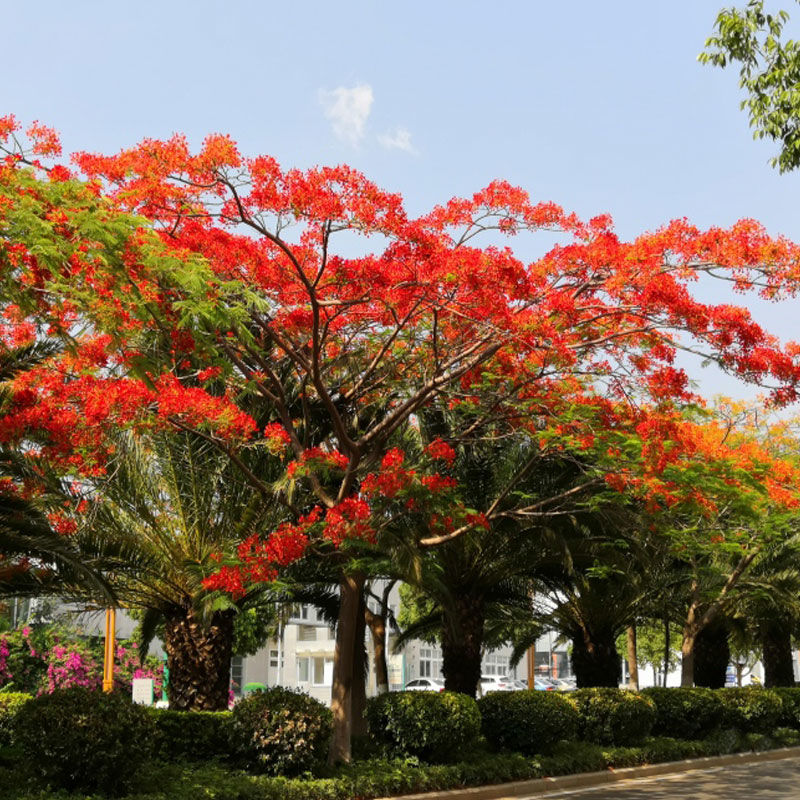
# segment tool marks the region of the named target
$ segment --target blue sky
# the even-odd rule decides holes
[[[12,112],[25,123],[37,119],[59,129],[67,148],[112,152],[141,138],[183,132],[195,143],[214,130],[232,134],[246,154],[271,153],[285,166],[348,162],[386,188],[402,192],[412,214],[457,194],[469,194],[499,176],[527,188],[535,199],[553,200],[585,217],[608,211],[626,238],[682,215],[703,226],[730,223],[741,217],[759,218],[770,230],[799,240],[798,175],[779,175],[767,165],[775,145],[753,141],[744,112],[740,112],[736,71],[701,66],[696,60],[723,0],[611,0],[601,3],[584,0],[495,2],[367,2],[218,2],[174,0],[130,2],[41,0],[37,4],[5,3],[2,15],[6,69],[0,88],[0,114]],[[780,310],[756,312],[785,338],[800,338],[794,326],[799,300]],[[796,25],[800,10],[785,0]]]

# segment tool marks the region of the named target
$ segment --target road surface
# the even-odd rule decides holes
[[[624,781],[591,789],[566,790],[537,795],[531,798],[568,798],[572,800],[729,800],[800,800],[800,757],[691,771],[679,775],[661,776]]]

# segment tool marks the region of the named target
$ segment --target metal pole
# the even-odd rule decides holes
[[[102,688],[104,692],[109,693],[113,690],[114,658],[115,654],[115,608],[109,608],[106,610],[105,623],[105,642],[104,659]]]

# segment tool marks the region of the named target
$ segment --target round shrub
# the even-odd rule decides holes
[[[637,745],[650,734],[656,717],[656,707],[652,700],[633,691],[610,688],[578,689],[571,693],[571,699],[576,703],[579,714],[579,734],[582,739],[600,744],[613,745]]]
[[[231,712],[183,711],[151,708],[149,711],[154,720],[156,731],[154,742],[155,756],[164,761],[207,761],[215,758],[222,759],[227,758],[231,753],[230,730]]]
[[[550,753],[558,741],[575,739],[578,731],[579,716],[575,705],[562,694],[546,691],[527,690],[511,692],[491,692],[477,703],[481,716],[481,730],[490,744],[499,749],[506,749],[529,755]]]
[[[366,714],[370,735],[389,757],[402,757],[413,756],[432,762],[455,759],[466,748],[474,743],[480,731],[481,719],[475,700],[463,694],[451,692],[418,692],[411,691],[387,693],[371,699],[367,703]]]
[[[782,709],[781,724],[789,728],[800,729],[800,687],[777,687],[771,690],[780,697],[782,702]]]
[[[780,695],[775,690],[758,687],[742,687],[740,688],[728,688],[716,690],[725,710],[725,724],[745,733],[769,733],[781,724],[783,713],[783,706]]]
[[[32,699],[22,706],[16,716],[15,738],[33,769],[40,777],[62,788],[91,792],[96,791],[111,795],[120,793],[129,787],[135,775],[151,755],[154,730],[153,721],[146,708],[133,704],[127,695],[96,692],[83,687],[72,687]]]
[[[0,747],[6,747],[12,744],[12,734],[14,722],[17,714],[25,702],[31,699],[32,695],[26,693],[16,692],[0,692]]]
[[[652,731],[653,735],[672,737],[680,739],[699,739],[708,736],[723,723],[724,707],[719,697],[713,690],[705,688],[668,688],[654,687],[642,690],[641,694],[654,702],[656,710],[656,716]]]
[[[254,692],[234,706],[230,723],[231,750],[235,758],[248,768],[272,775],[290,775],[309,770],[324,759],[332,732],[332,713],[327,707],[307,694],[282,687],[275,687]]]

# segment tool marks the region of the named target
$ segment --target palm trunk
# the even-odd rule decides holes
[[[336,636],[331,697],[331,708],[333,715],[333,734],[329,751],[329,763],[349,762],[351,758],[352,708],[352,692],[354,665],[354,653],[359,607],[364,585],[364,575],[358,573],[354,575],[343,575],[340,581],[340,602]]]
[[[694,643],[694,684],[701,687],[717,689],[725,686],[727,667],[730,660],[730,651],[728,641],[728,628],[724,619],[718,619],[706,625],[696,636]]]
[[[791,643],[791,628],[780,621],[764,623],[759,630],[759,638],[762,646],[764,673],[764,684],[766,688],[779,687],[794,687],[794,676]]]
[[[233,611],[219,611],[213,613],[207,625],[203,625],[190,607],[174,609],[165,615],[165,645],[169,675],[167,690],[170,708],[185,711],[216,711],[227,710],[229,701],[230,674],[233,640]]]
[[[458,593],[452,606],[443,612],[442,643],[443,664],[442,669],[447,690],[475,697],[481,673],[481,662],[484,628],[483,598],[463,593]]]
[[[636,629],[635,625],[630,625],[627,630],[627,658],[629,673],[629,688],[638,691],[639,687],[637,640]]]
[[[573,637],[572,664],[578,688],[609,687],[618,687],[621,677],[621,660],[616,648],[616,638],[613,631],[591,631],[585,630]]]

